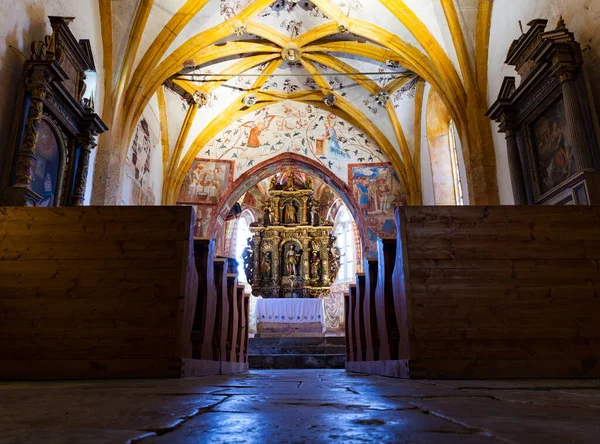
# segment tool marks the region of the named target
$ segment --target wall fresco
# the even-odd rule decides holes
[[[258,110],[239,119],[212,139],[200,153],[200,157],[213,161],[230,160],[235,162],[234,180],[254,166],[280,154],[290,152],[305,156],[319,162],[342,180],[348,183],[348,164],[375,162],[388,162],[387,157],[374,141],[360,129],[337,116],[312,105],[301,105],[285,102]]]

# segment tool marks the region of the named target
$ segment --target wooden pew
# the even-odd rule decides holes
[[[199,281],[198,290],[198,295],[193,330],[194,356],[197,359],[208,360],[213,360],[213,338],[217,301],[214,268],[213,264],[215,257],[215,240],[194,238],[195,263]]]
[[[214,259],[214,273],[216,289],[217,302],[216,309],[214,314],[215,318],[213,337],[213,361],[223,362],[227,360],[227,334],[229,318],[228,302],[227,293],[228,289],[227,282],[227,259],[221,257]]]
[[[0,207],[0,379],[51,379],[183,377],[194,363],[191,338],[196,311],[198,277],[194,260],[193,227],[194,215],[191,207],[75,207],[53,208]]]
[[[356,286],[354,306],[354,320],[355,326],[354,333],[354,337],[356,345],[356,355],[355,357],[356,361],[365,361],[366,356],[365,319],[364,304],[366,287],[365,286],[365,273],[358,273],[356,276]]]
[[[346,363],[354,361],[352,354],[352,350],[353,334],[354,327],[350,320],[351,320],[350,309],[350,293],[345,291],[344,296],[344,317],[345,335],[346,357]]]
[[[372,361],[347,363],[347,370],[397,377],[421,378],[599,378],[600,371],[600,276],[600,207],[407,207],[399,209],[396,216],[397,232],[395,255],[391,259],[392,241],[380,242],[380,258],[376,296],[380,354]]]
[[[248,365],[249,335],[250,311],[250,294],[245,292],[243,301],[245,317],[244,318],[245,322],[244,345],[244,356],[243,363]]]
[[[376,300],[375,295],[377,282],[378,264],[377,260],[365,260],[365,289],[364,312],[365,339],[366,345],[366,352],[365,361],[372,361],[377,360],[379,355],[379,337],[376,313]]]
[[[228,317],[227,342],[227,361],[232,362],[237,362],[238,333],[240,327],[239,308],[237,300],[238,292],[237,277],[237,273],[228,273],[227,278],[227,285],[228,289],[227,293],[229,310]]]
[[[349,303],[348,307],[349,313],[348,317],[349,327],[349,335],[346,339],[350,347],[349,352],[350,352],[348,361],[352,362],[357,360],[357,339],[356,322],[355,315],[356,293],[356,284],[349,284]]]
[[[378,242],[378,278],[375,297],[377,309],[377,321],[380,345],[379,346],[379,359],[383,361],[392,360],[396,360],[398,356],[399,332],[395,313],[392,283],[392,274],[395,266],[396,244],[396,239],[380,239]]]
[[[240,363],[244,363],[245,345],[245,337],[248,333],[246,320],[246,316],[244,302],[244,297],[245,287],[239,284],[237,288],[236,301],[238,309],[239,319],[239,324],[237,340],[237,345],[235,361]]]

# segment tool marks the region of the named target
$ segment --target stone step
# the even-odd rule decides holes
[[[345,354],[322,354],[318,355],[312,354],[274,354],[272,355],[249,355],[249,363],[250,369],[341,369],[345,368]]]
[[[304,354],[308,355],[315,354],[328,354],[332,355],[341,354],[345,354],[346,350],[344,345],[327,345],[305,346],[257,346],[253,344],[249,344],[249,354],[256,355],[268,355],[299,354]]]
[[[256,337],[248,339],[250,346],[254,345],[259,347],[292,346],[316,346],[324,344],[324,345],[345,346],[345,338],[336,336],[328,337],[324,337],[291,337],[269,338]]]

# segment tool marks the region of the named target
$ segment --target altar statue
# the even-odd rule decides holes
[[[291,202],[285,205],[285,222],[288,223],[298,223],[297,215],[297,211],[294,205]]]
[[[303,252],[297,252],[295,245],[292,245],[286,254],[286,267],[288,276],[297,276],[298,272],[298,264],[299,258]]]
[[[321,261],[316,251],[313,251],[311,259],[311,277],[316,279],[320,277],[321,273]]]
[[[268,252],[264,257],[261,265],[261,269],[262,279],[264,280],[268,280],[271,278],[272,270],[272,265],[271,252]]]

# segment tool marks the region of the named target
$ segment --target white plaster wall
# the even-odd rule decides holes
[[[495,0],[492,21],[488,72],[489,78],[488,98],[490,103],[496,101],[504,76],[517,76],[513,68],[503,64],[510,45],[521,33],[518,21],[522,22],[524,29],[528,29],[526,25],[529,21],[538,18],[549,20],[548,29],[554,29],[559,18],[562,14],[568,26],[582,46],[585,62],[585,69],[589,77],[593,96],[597,110],[600,104],[600,26],[600,0],[529,0],[525,1],[505,0]],[[501,204],[514,204],[510,180],[504,135],[497,132],[497,124],[492,124],[495,145],[500,198]]]
[[[168,126],[169,146],[169,159],[172,155],[181,132],[183,124],[189,108],[189,106],[179,95],[167,88],[164,88],[164,92],[166,105],[166,110]]]
[[[98,72],[98,92],[96,98],[97,111],[101,116],[104,92],[102,87],[104,78],[103,65],[103,53],[99,9],[98,0],[0,0],[0,83],[2,90],[0,97],[0,176],[2,176],[10,155],[13,149],[11,138],[16,103],[20,100],[19,96],[24,62],[31,55],[30,46],[34,40],[41,40],[52,31],[47,16],[52,15],[77,17],[70,27],[76,38],[90,40]]]
[[[167,24],[172,17],[177,14],[180,8],[185,4],[185,0],[155,0],[152,6],[140,44],[139,48],[136,55],[134,67],[138,65],[143,56],[147,51],[155,39]]]
[[[460,179],[461,184],[462,188],[464,205],[470,205],[470,200],[468,183],[466,169],[462,147],[462,143],[458,134],[455,132],[456,147],[457,149]]]
[[[115,86],[118,81],[128,42],[135,17],[140,0],[112,0],[113,44],[114,72],[114,82]]]
[[[433,178],[429,150],[429,146],[426,129],[427,115],[427,106],[423,106],[421,120],[422,124],[421,135],[421,171],[422,195],[423,205],[430,206],[435,205],[435,201],[433,185]],[[423,96],[423,103],[427,105],[431,88],[430,84],[426,83]]]

